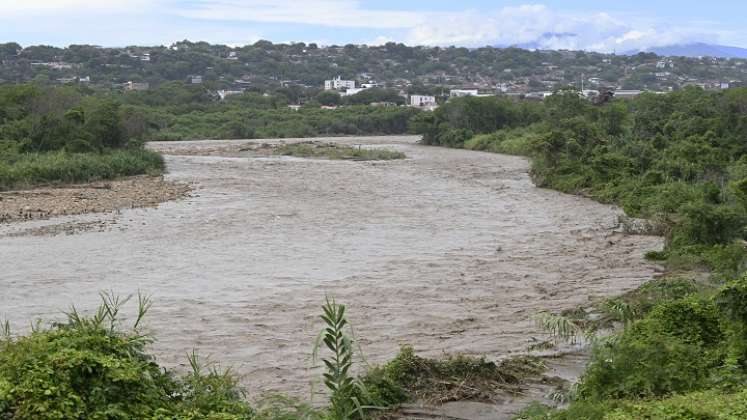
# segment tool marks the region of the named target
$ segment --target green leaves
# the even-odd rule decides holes
[[[123,330],[119,318],[128,298],[120,298],[110,293],[102,295],[102,303],[93,316],[86,317],[74,308],[69,311],[67,323],[54,324],[48,330],[39,326],[27,337],[0,339],[0,418],[27,419],[66,419],[89,418],[124,419],[139,418],[182,419],[191,418],[250,419],[253,413],[235,377],[229,372],[213,368],[205,370],[194,354],[188,361],[196,368],[191,374],[181,378],[153,363],[154,357],[145,352],[145,347],[153,338],[136,331],[151,304],[150,298],[142,294],[138,295],[138,318],[132,330]]]
[[[352,418],[356,413],[361,414],[362,409],[356,396],[356,388],[357,382],[349,373],[353,363],[353,351],[352,340],[344,333],[348,323],[345,315],[346,307],[335,303],[334,299],[327,298],[326,303],[322,308],[323,312],[322,319],[326,325],[322,332],[322,341],[332,356],[322,359],[327,371],[323,375],[325,385],[330,392],[330,414],[334,420],[346,420]]]

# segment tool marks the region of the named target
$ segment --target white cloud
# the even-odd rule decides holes
[[[419,45],[464,45],[468,46],[524,44],[549,49],[583,49],[603,51],[623,51],[708,38],[713,39],[716,35],[686,29],[680,30],[653,22],[649,18],[630,16],[618,18],[606,13],[564,13],[540,4],[530,4],[487,10],[468,10],[456,12],[401,11],[366,8],[356,0],[307,0],[302,3],[292,0],[199,0],[191,7],[177,13],[183,16],[199,19],[275,23],[291,23],[346,28],[372,28],[393,31],[397,33],[379,37],[375,43],[393,39]]]
[[[679,27],[645,16],[598,13],[569,13],[538,4],[529,4],[485,10],[468,10],[453,12],[434,12],[411,10],[373,9],[356,0],[182,0],[0,0],[0,24],[10,28],[14,26],[24,31],[33,26],[38,32],[72,33],[55,29],[74,28],[79,37],[89,38],[91,42],[100,42],[100,33],[109,33],[114,26],[125,31],[115,37],[139,39],[150,37],[155,41],[189,38],[232,43],[261,36],[266,27],[252,27],[251,23],[276,24],[271,32],[283,39],[282,30],[287,29],[295,38],[300,31],[294,24],[339,28],[332,42],[344,43],[360,41],[360,39],[344,39],[345,30],[378,32],[373,44],[394,41],[420,45],[450,45],[473,46],[496,45],[525,45],[549,49],[582,49],[608,52],[642,49],[650,47],[695,41],[740,43],[747,42],[747,34],[741,30],[728,31],[717,22],[679,22]],[[303,41],[319,41],[320,31],[316,28]],[[246,27],[229,26],[221,25],[225,22],[246,22]],[[153,25],[141,31],[145,21]],[[407,1],[400,8],[407,9]]]
[[[146,9],[158,4],[160,0],[155,1],[149,0],[107,0],[103,1],[87,0],[3,0],[0,3],[0,14],[3,18],[12,17],[22,17],[59,14],[66,15],[78,15],[108,13],[120,13]]]
[[[476,46],[485,45],[531,45],[538,48],[553,49],[577,49],[594,50],[607,52],[631,50],[669,44],[687,42],[702,38],[703,34],[690,29],[679,30],[661,25],[657,26],[646,19],[637,19],[628,17],[624,20],[616,18],[606,13],[574,14],[559,12],[542,5],[524,5],[516,7],[507,7],[489,12],[466,11],[448,17],[436,16],[424,25],[417,25],[408,31],[407,42],[415,44],[443,45],[456,44]]]
[[[406,11],[378,10],[370,10],[362,7],[358,1],[344,0],[307,0],[301,3],[295,0],[202,0],[193,7],[179,13],[184,16],[200,19],[229,20],[239,20],[255,22],[284,23],[293,23],[339,27],[378,28],[407,28],[424,23],[424,14]]]

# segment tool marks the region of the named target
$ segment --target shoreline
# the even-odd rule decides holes
[[[185,197],[192,189],[189,185],[165,180],[163,176],[139,175],[113,180],[58,186],[48,186],[29,189],[0,192],[0,224],[6,224],[34,220],[45,220],[57,217],[94,213],[108,213],[127,208],[155,207],[164,202],[175,200]]]

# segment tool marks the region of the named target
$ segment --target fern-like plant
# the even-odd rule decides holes
[[[322,333],[322,341],[331,353],[330,357],[321,359],[325,365],[324,382],[330,393],[330,402],[329,413],[331,418],[337,420],[348,420],[357,415],[362,415],[362,408],[356,396],[356,381],[350,374],[354,354],[352,341],[345,331],[348,322],[345,316],[346,306],[335,303],[334,299],[327,298],[326,302],[323,308],[324,313],[321,317],[324,321],[326,326]]]

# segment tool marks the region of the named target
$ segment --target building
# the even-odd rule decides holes
[[[342,96],[349,96],[354,95],[361,92],[365,90],[367,90],[367,88],[349,88],[344,92],[343,91]]]
[[[145,91],[149,89],[149,83],[145,82],[141,83],[142,82],[134,82],[130,81],[125,84],[125,90],[128,91]]]
[[[631,99],[636,97],[642,94],[644,92],[640,90],[618,90],[614,92],[614,96],[615,98],[624,99]]]
[[[409,102],[410,106],[415,107],[433,107],[437,106],[436,98],[434,96],[424,95],[410,95]]]
[[[239,95],[244,93],[244,90],[220,90],[216,92],[220,99],[220,100],[224,100],[229,96],[235,95]]]
[[[73,64],[62,62],[44,62],[46,63],[38,62],[34,62],[30,64],[32,67],[37,66],[42,67],[46,67],[55,70],[68,70],[74,68]]]
[[[342,80],[340,76],[338,76],[331,80],[325,80],[325,90],[336,90],[351,89],[355,89],[355,81],[351,80]]]
[[[530,92],[525,95],[525,99],[536,100],[543,100],[548,97],[553,96],[554,92],[547,91],[544,91],[540,92]]]
[[[202,84],[203,82],[203,76],[199,75],[192,75],[194,76],[189,76],[190,82],[192,84]]]
[[[456,97],[474,96],[478,96],[480,92],[476,89],[451,89],[450,92],[449,96],[453,98]]]

